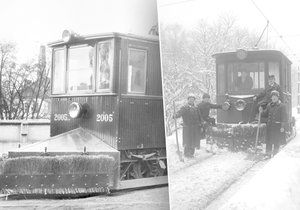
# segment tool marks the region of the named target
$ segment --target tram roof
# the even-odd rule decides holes
[[[283,56],[288,62],[292,63],[291,60],[280,51],[278,50],[274,50],[261,49],[257,50],[244,50],[248,53],[246,54],[252,55],[256,54],[266,55]],[[237,49],[237,51],[233,51],[221,52],[213,54],[212,57],[215,58],[229,56],[227,57],[235,56],[238,51]]]
[[[109,33],[104,33],[94,34],[83,36],[80,35],[79,40],[78,42],[82,42],[84,41],[100,39],[105,38],[117,38],[115,37],[131,39],[136,40],[141,40],[149,42],[158,42],[159,40],[158,36],[152,35],[137,35],[128,33],[128,34],[116,32],[107,32]],[[48,43],[49,48],[50,47],[53,47],[66,44],[62,39],[56,41]]]

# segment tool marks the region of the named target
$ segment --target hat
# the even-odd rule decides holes
[[[280,97],[279,96],[279,92],[275,90],[274,89],[271,93],[271,97],[274,96]]]
[[[196,99],[196,96],[192,93],[188,94],[188,95],[187,99],[192,98]]]
[[[202,96],[202,99],[209,98],[210,98],[210,95],[206,93],[205,92]]]

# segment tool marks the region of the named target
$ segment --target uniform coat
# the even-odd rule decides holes
[[[187,148],[189,150],[193,150],[191,151],[192,155],[193,155],[195,147],[199,147],[200,141],[199,135],[200,133],[201,124],[202,120],[200,114],[197,109],[198,108],[194,105],[186,104],[176,113],[174,117],[177,118],[182,117],[183,121],[183,146]]]
[[[286,109],[284,104],[279,101],[275,103],[273,102],[268,104],[266,110],[265,110],[261,113],[262,117],[267,117],[266,136],[266,151],[267,153],[271,153],[272,149],[272,145],[274,145],[274,153],[276,154],[278,151],[280,145],[285,144],[286,144],[285,133],[286,132],[280,132],[280,129],[286,127],[287,117]]]
[[[198,104],[197,108],[200,113],[201,116],[204,121],[208,122],[209,125],[215,125],[215,119],[210,117],[209,115],[210,113],[210,109],[221,109],[222,107],[222,105],[213,104],[209,102],[202,101],[202,102]],[[200,139],[204,139],[205,137],[205,130],[204,128],[204,132],[201,133],[200,138]],[[207,127],[206,125],[205,127]]]
[[[280,87],[277,83],[274,83],[273,86],[271,86],[268,84],[264,91],[260,93],[257,97],[258,102],[259,101],[261,100],[266,103],[266,104],[271,102],[271,92],[275,90],[279,92],[279,98],[282,102],[283,100],[283,94]]]
[[[210,110],[211,109],[221,109],[222,107],[222,105],[213,104],[209,102],[206,102],[202,101],[202,102],[198,104],[197,108],[200,112],[201,116],[203,119],[203,120],[207,121],[211,118],[209,116]]]

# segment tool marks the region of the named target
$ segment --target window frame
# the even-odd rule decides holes
[[[128,49],[127,69],[126,89],[126,93],[129,95],[147,95],[147,85],[148,67],[148,49],[136,47],[137,46],[129,46]],[[141,92],[129,91],[129,73],[129,64],[130,54],[130,50],[133,50],[143,52],[145,53],[145,75],[144,73],[145,81],[145,85],[144,92]]]
[[[115,70],[114,71],[115,67],[116,52],[115,45],[115,39],[111,38],[113,39],[109,39],[101,41],[96,42],[95,47],[95,54],[96,62],[94,74],[94,89],[93,89],[95,93],[112,93],[113,91],[114,84]],[[98,89],[97,84],[98,77],[99,71],[98,73],[98,68],[100,64],[98,54],[99,53],[98,46],[102,43],[110,43],[112,44],[113,56],[113,60],[111,68],[110,87],[105,89]]]
[[[231,77],[233,76],[233,72],[235,69],[235,65],[240,64],[256,64],[258,68],[256,72],[255,70],[255,73],[259,73],[262,72],[264,75],[264,87],[260,87],[261,76],[262,75],[258,74],[258,80],[257,80],[259,88],[254,88],[255,86],[254,82],[254,78],[251,77],[253,81],[253,85],[252,89],[248,91],[244,91],[236,90],[232,89],[229,85],[227,87],[227,91],[228,93],[239,94],[254,94],[263,90],[266,86],[266,69],[267,67],[265,61],[261,60],[256,60],[258,61],[241,62],[235,61],[230,62],[226,62],[226,66],[227,74],[226,78],[228,85],[229,84],[234,81],[231,81]],[[260,71],[260,64],[263,64],[263,71]],[[232,69],[229,68],[231,64],[232,68]],[[253,72],[252,70],[251,72]]]
[[[64,46],[62,47],[53,48],[52,51],[52,60],[51,69],[52,67],[51,76],[51,94],[53,95],[57,95],[66,94],[66,87],[67,77],[66,79],[67,73],[67,64],[68,66],[67,57],[67,50],[68,52],[67,46]],[[63,91],[59,92],[54,92],[54,89],[53,89],[55,82],[54,76],[55,72],[55,51],[60,51],[58,50],[63,50],[64,52],[65,63],[64,64],[64,71],[63,69],[64,74],[64,78]]]
[[[89,94],[94,93],[95,87],[94,88],[95,82],[95,66],[97,65],[96,62],[97,62],[95,57],[96,56],[94,56],[93,60],[94,65],[92,68],[92,79],[91,86],[92,86],[90,90],[78,90],[74,91],[74,92],[69,90],[69,82],[70,64],[69,66],[70,58],[70,49],[88,47],[90,46],[94,52],[94,55],[95,55],[95,48],[95,44],[91,45],[87,44],[80,44],[76,45],[73,45],[68,47],[67,52],[67,60],[66,77],[65,77],[67,81],[66,82],[65,86],[66,92],[69,95],[85,94]]]

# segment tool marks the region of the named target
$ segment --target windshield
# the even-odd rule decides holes
[[[260,62],[254,62],[252,63],[229,63],[228,66],[228,90],[231,92],[244,92],[242,93],[253,92],[251,91],[256,90],[263,89],[265,86],[265,70],[264,63]]]
[[[111,92],[113,87],[114,67],[114,39],[101,41],[92,45],[79,45],[66,47],[54,48],[53,53],[52,94],[63,94],[90,93]]]
[[[85,47],[80,47],[70,48],[69,51],[69,60],[68,65],[69,63],[68,72],[68,92],[91,92],[92,90],[93,73],[94,59],[94,48],[90,46],[83,46]]]

